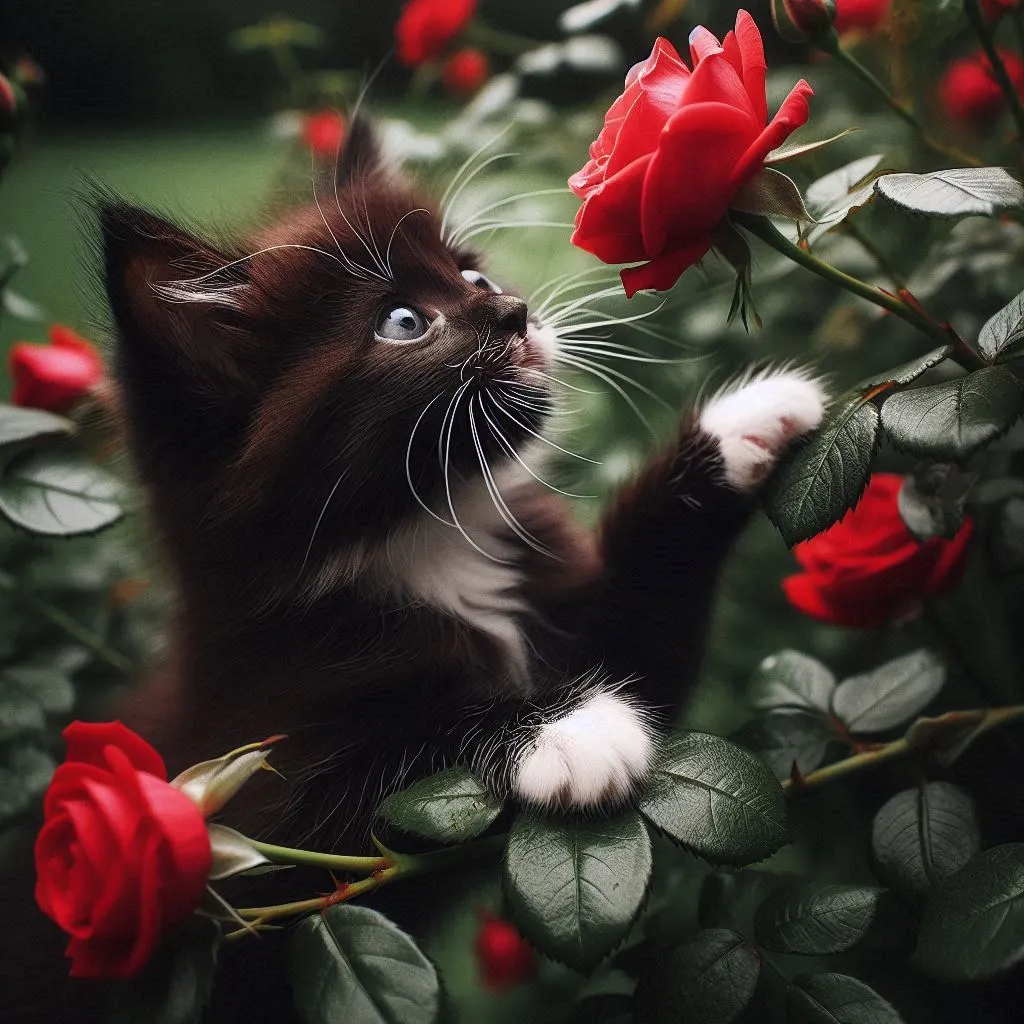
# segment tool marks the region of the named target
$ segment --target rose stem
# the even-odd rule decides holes
[[[951,357],[965,369],[974,370],[988,365],[979,354],[965,344],[948,325],[943,325],[923,315],[902,300],[864,282],[819,259],[784,236],[767,217],[734,212],[730,215],[734,223],[746,229],[782,254],[821,277],[856,295],[869,301],[901,318],[940,344],[953,344]]]
[[[907,124],[912,128],[924,144],[935,152],[970,166],[982,166],[983,162],[972,154],[963,151],[955,147],[948,146],[931,137],[912,112],[898,102],[882,82],[841,45],[838,35],[833,29],[832,34],[815,44],[824,52],[832,56],[864,82]]]
[[[964,0],[965,12],[988,58],[995,76],[1007,100],[1016,125],[1019,138],[1024,138],[1024,109],[1004,63],[995,46],[992,32],[981,11],[977,0]]]
[[[247,839],[248,844],[274,862],[324,868],[333,870],[356,873],[368,873],[387,868],[391,862],[384,857],[337,855],[284,847]]]
[[[906,756],[916,750],[905,736],[875,749],[859,753],[809,773],[795,782],[791,779],[783,780],[781,786],[789,793],[801,790],[809,786],[820,785],[857,772],[862,769]],[[1004,724],[1024,718],[1024,704],[1000,708],[953,712],[948,714],[980,717],[974,737]]]

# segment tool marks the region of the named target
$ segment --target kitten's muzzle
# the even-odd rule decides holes
[[[492,336],[512,335],[525,338],[528,326],[528,307],[525,301],[513,295],[496,294],[487,296],[481,303],[479,309],[484,325]]]

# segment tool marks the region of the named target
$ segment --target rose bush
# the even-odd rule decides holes
[[[650,261],[621,272],[628,297],[641,289],[666,290],[711,248],[716,227],[722,222],[736,193],[762,169],[766,156],[808,119],[811,88],[804,80],[798,82],[769,123],[765,91],[766,65],[760,33],[748,12],[737,13],[736,28],[721,42],[702,26],[695,29],[690,38],[692,73],[669,41],[659,37],[649,58],[631,69],[626,78],[625,89],[606,114],[603,130],[590,148],[590,161],[569,179],[569,186],[584,201],[576,216],[572,242],[608,263]]]
[[[41,409],[64,414],[99,383],[105,375],[104,366],[100,355],[91,343],[66,326],[56,324],[49,330],[50,345],[21,342],[12,345],[9,354],[9,368],[14,384],[12,398],[13,404]]]
[[[148,961],[164,932],[190,916],[204,892],[213,859],[206,823],[199,808],[183,793],[169,784],[163,760],[151,746],[118,722],[91,724],[74,722],[63,731],[68,746],[65,760],[55,773],[44,802],[45,821],[36,841],[36,899],[41,909],[72,937],[65,954],[72,959],[71,975],[82,977],[129,977]]]
[[[475,12],[476,0],[409,0],[402,10],[395,28],[398,61],[408,67],[414,67],[438,58],[472,18]]]
[[[829,623],[860,628],[882,626],[913,617],[920,612],[924,598],[947,591],[960,580],[973,527],[968,519],[950,541],[936,536],[921,542],[909,532],[898,510],[898,497],[905,478],[897,474],[877,473],[872,476],[860,502],[837,525],[794,548],[794,554],[804,571],[783,580],[783,588],[789,601],[805,614]]]

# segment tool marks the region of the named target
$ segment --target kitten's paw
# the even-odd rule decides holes
[[[566,808],[587,808],[621,801],[649,771],[654,749],[652,733],[641,711],[624,699],[608,693],[598,693],[563,718],[537,727],[528,747],[520,758],[514,774],[513,787],[518,798],[533,804]]]
[[[791,441],[819,426],[827,403],[827,394],[819,382],[798,371],[783,371],[760,377],[714,397],[700,415],[701,430],[718,440],[727,482],[741,492],[752,490],[767,478],[780,454]]]

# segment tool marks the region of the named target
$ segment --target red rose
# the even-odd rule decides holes
[[[484,911],[481,915],[482,923],[475,942],[475,951],[483,984],[486,988],[497,991],[513,986],[530,977],[534,971],[535,961],[533,950],[511,923]]]
[[[870,34],[880,28],[888,16],[892,0],[836,0],[836,10],[835,29],[840,33],[857,30]]]
[[[784,579],[783,588],[790,602],[805,614],[832,624],[863,628],[888,625],[917,615],[925,598],[949,589],[960,580],[973,525],[968,519],[952,540],[935,537],[920,542],[909,532],[900,515],[897,503],[904,477],[894,474],[874,473],[861,500],[838,524],[794,548],[794,554],[805,572]]]
[[[12,345],[9,354],[9,366],[14,382],[12,402],[17,405],[37,408],[64,414],[82,397],[95,387],[104,378],[104,367],[98,352],[89,342],[67,327],[55,324],[49,331],[50,345],[21,342]]]
[[[197,906],[205,889],[212,862],[211,845],[203,815],[190,798],[168,784],[164,763],[156,750],[119,722],[88,724],[75,721],[62,733],[68,745],[66,759],[54,774],[44,801],[45,821],[35,846],[37,904],[72,938],[65,953],[72,959],[71,976],[112,978],[133,976],[147,962],[165,931],[186,919]]]
[[[627,296],[642,288],[667,289],[711,248],[713,231],[725,215],[737,191],[762,169],[766,155],[808,119],[810,86],[801,80],[787,97],[775,118],[768,124],[765,90],[766,66],[760,34],[751,16],[742,10],[737,13],[736,29],[721,43],[703,26],[691,32],[692,74],[669,42],[659,37],[649,58],[629,70],[624,91],[606,113],[603,130],[590,148],[590,161],[568,181],[571,188],[582,200],[571,241],[608,263],[651,261],[621,273]]]
[[[476,0],[409,0],[402,9],[395,30],[397,57],[400,63],[408,67],[413,67],[438,58],[453,39],[459,34],[472,18],[476,8]]]
[[[319,158],[335,159],[344,141],[346,125],[344,119],[338,111],[328,110],[306,115],[303,119],[300,132],[302,140],[312,153]]]
[[[997,117],[1005,105],[1005,96],[995,77],[988,57],[980,50],[971,55],[952,61],[943,74],[939,84],[939,97],[942,108],[948,118],[965,123],[973,123],[981,126]],[[1018,92],[1024,91],[1024,61],[1011,51],[1000,50],[999,54],[1014,85]]]
[[[489,61],[484,53],[476,49],[467,48],[458,51],[450,56],[443,65],[441,75],[443,85],[450,94],[457,97],[467,97],[475,93],[489,76]]]

